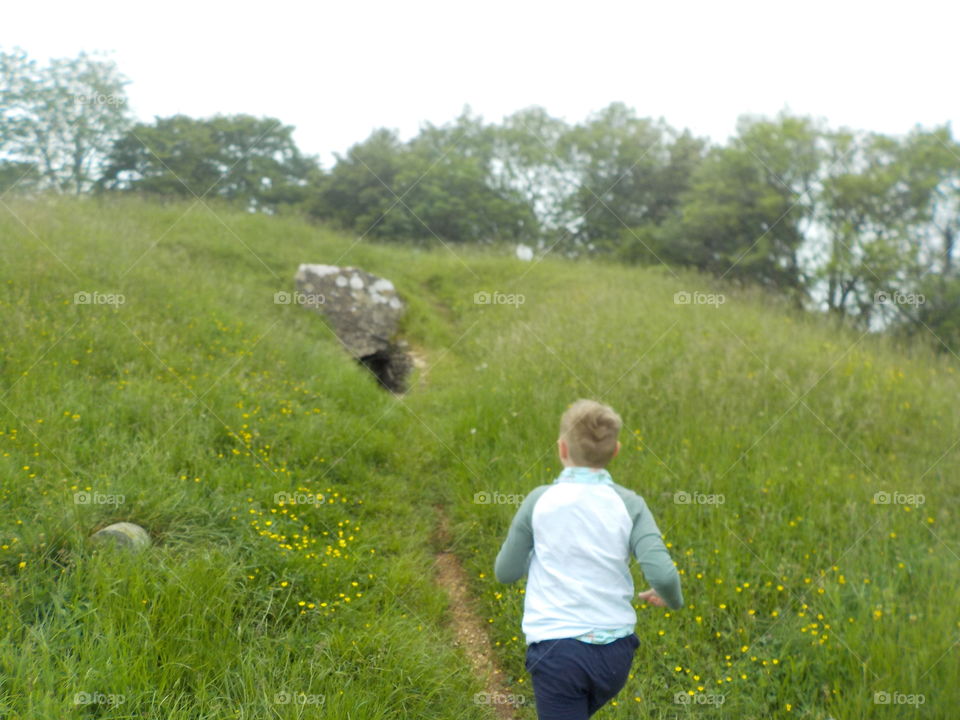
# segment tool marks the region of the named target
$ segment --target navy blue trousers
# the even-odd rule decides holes
[[[527,649],[525,667],[531,675],[539,720],[586,720],[618,693],[625,685],[639,641],[634,633],[608,644],[598,645],[583,642],[573,638],[547,640],[530,644]]]

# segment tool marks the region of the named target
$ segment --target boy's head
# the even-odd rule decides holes
[[[617,439],[622,423],[620,416],[609,406],[590,400],[580,399],[568,408],[561,418],[560,433],[558,443],[561,460],[567,465],[600,468],[605,467],[619,451],[620,445]]]

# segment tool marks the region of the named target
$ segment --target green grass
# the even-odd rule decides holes
[[[831,327],[760,294],[715,287],[698,276],[550,259],[531,265],[489,250],[424,251],[362,243],[288,218],[245,215],[221,206],[4,198],[0,228],[0,718],[76,718],[492,718],[492,710],[472,700],[481,687],[445,625],[445,599],[432,582],[434,506],[444,507],[512,691],[534,702],[523,664],[522,587],[496,584],[491,564],[516,506],[475,503],[475,493],[523,494],[557,476],[554,442],[559,414],[577,396],[605,399],[624,416],[623,452],[609,467],[615,479],[647,498],[681,571],[688,606],[677,613],[638,606],[640,647],[628,687],[597,717],[894,718],[909,713],[947,719],[960,701],[957,668],[958,534],[954,524],[959,431],[957,358]],[[274,292],[289,290],[299,262],[354,264],[392,279],[409,305],[403,334],[428,362],[404,398],[384,393],[342,350],[318,315],[272,301]],[[96,528],[123,519],[148,528],[155,544],[139,555],[98,550],[87,539]],[[674,292],[724,292],[722,307],[676,305]],[[923,493],[923,505],[875,504],[876,492]],[[521,306],[475,304],[480,291],[523,294]],[[123,305],[76,305],[77,292],[123,294]],[[875,704],[877,692],[925,696],[921,706]],[[76,504],[77,492],[123,495],[123,504]],[[677,492],[721,495],[723,504],[677,503]],[[302,495],[295,507],[275,500],[283,492]],[[689,691],[700,694],[685,706],[674,698]],[[710,695],[723,705],[696,704]]]

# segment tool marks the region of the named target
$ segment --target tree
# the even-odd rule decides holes
[[[903,166],[910,185],[915,191],[915,204],[929,203],[923,218],[929,221],[929,235],[923,239],[927,244],[925,260],[926,271],[950,276],[954,270],[957,239],[960,234],[960,143],[953,139],[950,126],[942,126],[926,132],[918,127],[905,140],[903,148]]]
[[[622,103],[611,103],[608,107],[571,129],[560,141],[561,152],[576,182],[576,189],[565,201],[565,207],[576,220],[576,238],[580,245],[589,248],[605,241],[609,245],[613,239],[619,237],[621,230],[651,222],[656,224],[664,217],[672,201],[669,190],[660,185],[660,170],[667,164],[669,156],[665,141],[668,131],[664,124],[644,118],[637,118],[634,111]]]
[[[309,207],[310,215],[331,222],[342,228],[365,233],[370,232],[380,224],[387,213],[398,204],[388,189],[396,186],[396,178],[405,160],[406,151],[395,131],[384,129],[374,130],[369,138],[350,147],[345,156],[336,155],[336,163],[324,179],[319,191]],[[374,235],[383,234],[382,230]]]
[[[4,174],[23,168],[23,178],[35,186],[62,192],[80,193],[90,189],[100,172],[104,158],[114,142],[130,124],[124,87],[126,82],[113,63],[82,53],[75,59],[55,59],[42,69],[19,48],[11,52],[0,52],[0,156],[4,161]]]
[[[274,211],[279,205],[302,203],[309,192],[308,185],[317,181],[317,167],[315,159],[300,154],[292,138],[293,127],[269,117],[258,118],[243,114],[197,119],[182,115],[156,119],[152,124],[138,123],[113,146],[100,186],[103,190],[130,191],[159,195],[180,195],[194,197],[218,197],[243,203],[247,208]]]
[[[571,129],[564,121],[550,116],[543,107],[533,106],[516,112],[505,118],[502,124],[493,128],[494,142],[492,165],[493,184],[504,192],[517,191],[536,215],[543,236],[541,240],[549,245],[555,244],[543,233],[562,236],[575,219],[564,202],[577,187],[568,160],[562,156],[561,142]]]
[[[628,263],[641,264],[658,264],[669,259],[676,264],[690,264],[687,259],[680,259],[664,251],[661,245],[668,223],[675,218],[685,193],[689,191],[696,171],[704,161],[706,153],[706,141],[695,137],[685,129],[667,147],[667,162],[657,172],[657,184],[660,191],[660,209],[656,216],[644,219],[640,225],[622,228],[613,243],[600,241],[595,244],[611,249],[617,258]]]
[[[469,242],[480,243],[531,238],[537,235],[537,218],[529,203],[518,190],[497,183],[493,173],[495,138],[489,127],[466,110],[452,124],[444,126],[424,125],[416,137],[403,144],[394,131],[382,129],[376,131],[365,141],[350,148],[345,156],[340,157],[326,179],[311,212],[315,217],[331,220],[364,236],[426,243]]]
[[[949,126],[926,131],[918,127],[904,139],[899,148],[898,170],[902,187],[912,211],[913,222],[907,225],[909,243],[916,258],[911,273],[901,273],[899,292],[881,306],[884,321],[890,323],[897,334],[913,337],[927,337],[938,350],[960,351],[960,276],[954,262],[955,244],[960,225],[960,147],[953,138]],[[900,298],[907,302],[889,302]]]
[[[911,309],[904,304],[889,299],[915,294],[929,260],[924,238],[929,234],[935,190],[940,183],[943,159],[917,150],[928,141],[918,135],[902,140],[882,135],[838,131],[831,138],[835,160],[830,175],[824,181],[821,195],[823,220],[828,236],[828,256],[820,272],[826,283],[826,306],[832,313],[855,318],[863,327],[869,327],[872,319],[879,316],[885,324],[898,312]]]
[[[4,194],[15,189],[19,191],[27,191],[37,189],[42,186],[43,178],[35,163],[31,162],[0,161],[0,194]]]
[[[438,127],[428,123],[408,144],[410,161],[396,178],[400,186],[413,188],[404,202],[407,210],[413,215],[421,233],[426,230],[444,240],[486,243],[505,241],[535,241],[539,231],[538,221],[532,205],[519,190],[498,183],[494,173],[495,132],[481,118],[472,116],[467,108],[452,124]]]
[[[702,164],[696,166],[676,210],[653,237],[655,252],[665,261],[694,267],[717,275],[756,283],[791,294],[799,301],[804,293],[805,279],[797,256],[812,214],[813,202],[811,195],[822,158],[818,143],[820,133],[814,122],[808,119],[782,115],[773,121],[746,117],[738,123],[738,135],[725,147],[714,148]]]
[[[920,301],[898,316],[899,321],[893,327],[894,334],[912,339],[921,338],[932,345],[934,349],[960,355],[960,276],[954,273],[948,276],[940,274],[927,276],[920,282],[916,296]]]

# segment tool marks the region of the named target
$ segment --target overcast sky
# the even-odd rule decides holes
[[[487,121],[497,122],[517,109],[536,104],[573,124],[615,100],[627,103],[642,116],[663,117],[671,124],[723,142],[733,131],[738,114],[774,114],[783,109],[824,118],[832,125],[897,133],[960,119],[957,70],[960,3],[949,0],[876,1],[732,2],[544,2],[528,0],[473,2],[297,2],[282,0],[258,3],[172,0],[156,3],[109,0],[54,2],[4,2],[0,48],[21,47],[37,59],[74,56],[81,51],[106,51],[131,82],[127,89],[132,111],[141,120],[181,113],[201,118],[215,113],[269,115],[295,126],[298,145],[330,168],[334,157],[378,127],[396,128],[406,140],[425,122],[448,123],[468,104]]]

